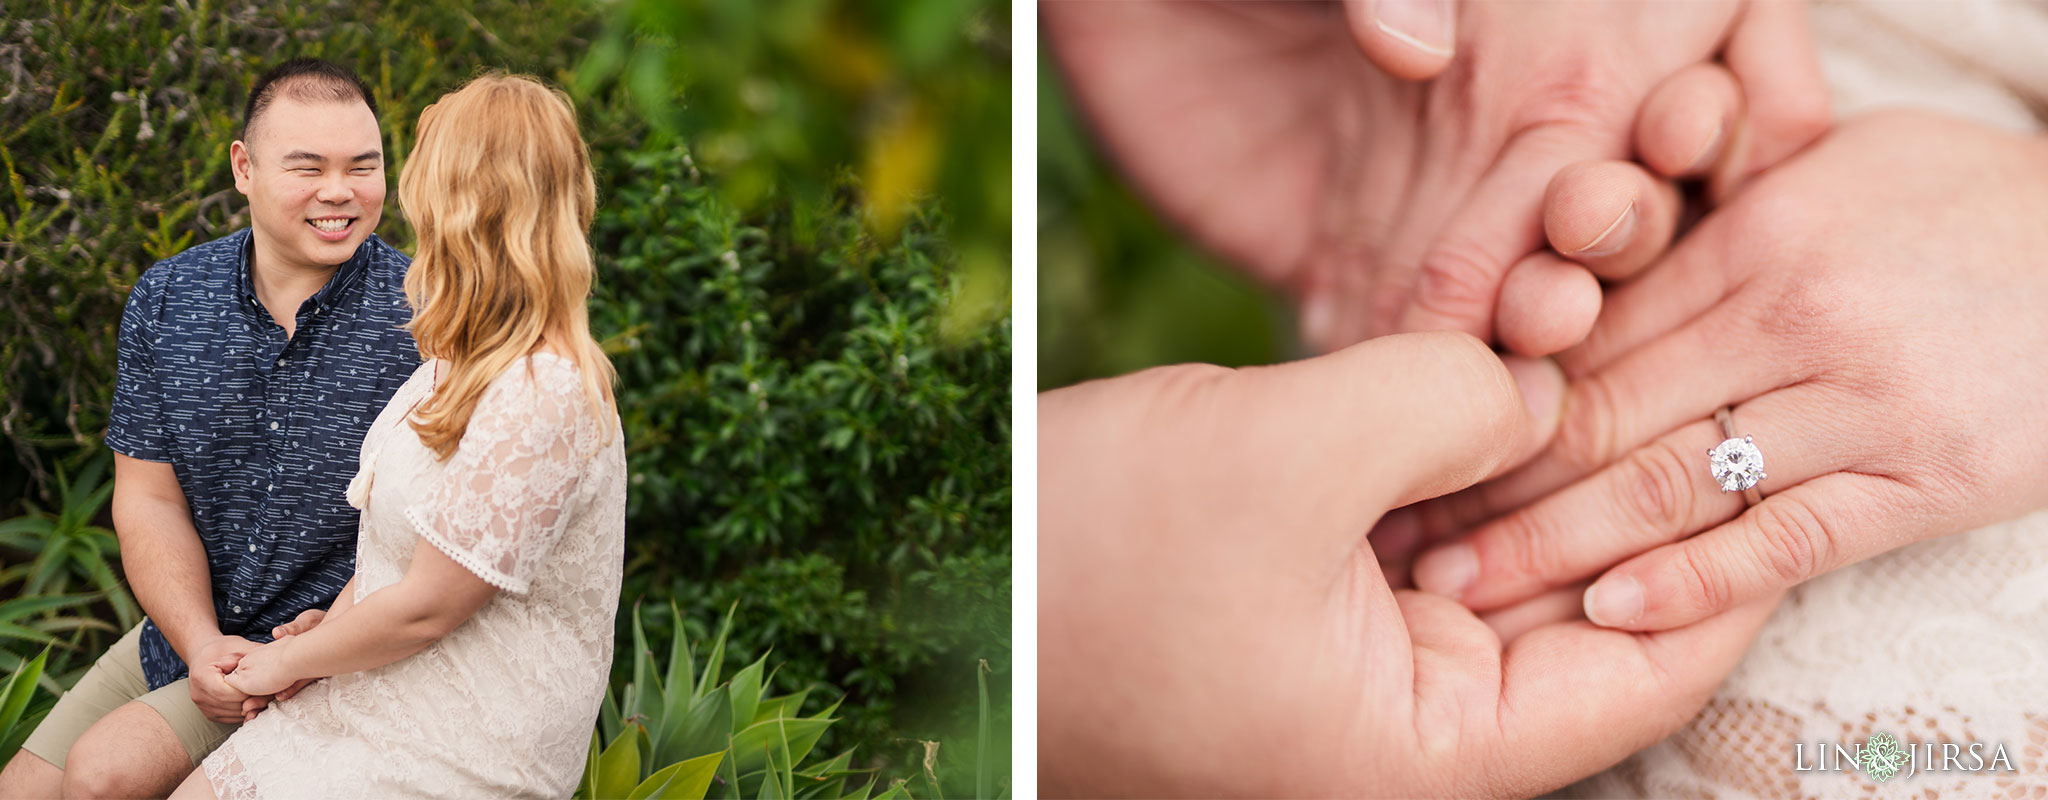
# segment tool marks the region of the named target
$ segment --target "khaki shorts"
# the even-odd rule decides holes
[[[187,678],[150,691],[139,664],[139,625],[117,641],[57,703],[21,747],[62,770],[69,749],[93,724],[123,704],[138,700],[152,708],[171,726],[194,767],[240,725],[219,723],[207,719],[191,700]]]

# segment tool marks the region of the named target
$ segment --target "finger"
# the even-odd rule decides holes
[[[1419,81],[1435,77],[1451,62],[1455,46],[1455,7],[1450,0],[1347,0],[1344,5],[1347,22],[1360,49],[1374,65],[1390,75],[1404,80]]]
[[[1701,535],[1644,553],[1608,571],[1586,593],[1588,617],[1599,624],[1630,630],[1660,630],[1685,625],[1726,608],[1789,588],[1818,575],[1931,534],[1931,515],[1899,513],[1914,503],[1906,485],[1885,476],[1845,471],[1822,476],[1771,495],[1736,519]]]
[[[300,679],[277,694],[275,699],[280,701],[289,699],[294,696],[302,689],[306,686],[311,683],[311,679]]]
[[[1584,267],[1547,253],[1539,252],[1526,257],[1509,270],[1503,282],[1495,315],[1495,326],[1502,345],[1511,351],[1525,356],[1540,357],[1561,351],[1581,342],[1595,324],[1602,300],[1601,290],[1597,280]]]
[[[1507,607],[1480,614],[1480,619],[1490,627],[1504,644],[1512,642],[1528,632],[1547,625],[1583,620],[1582,598],[1586,583],[1557,588]]]
[[[1643,163],[1660,175],[1671,179],[1705,176],[1723,157],[1741,120],[1743,99],[1732,72],[1718,63],[1706,62],[1687,67],[1665,79],[1648,94],[1639,112],[1635,129],[1635,148]]]
[[[1233,454],[1227,463],[1198,464],[1222,491],[1265,498],[1265,506],[1302,517],[1265,520],[1268,530],[1328,530],[1350,549],[1383,511],[1469,485],[1529,456],[1549,437],[1562,379],[1548,362],[1517,360],[1508,365],[1475,338],[1440,332],[1379,337],[1323,357],[1232,372],[1218,385],[1213,406],[1192,413],[1209,452]]]
[[[1492,333],[1491,316],[1497,304],[1500,285],[1509,267],[1542,246],[1543,201],[1551,179],[1567,166],[1582,161],[1623,158],[1627,155],[1625,134],[1597,138],[1580,125],[1542,124],[1522,131],[1504,148],[1499,159],[1466,196],[1468,202],[1449,219],[1421,259],[1410,305],[1402,319],[1401,330],[1460,330],[1488,339]]]
[[[1588,478],[1482,526],[1464,538],[1429,551],[1417,559],[1413,572],[1421,589],[1454,598],[1477,610],[1498,608],[1595,575],[1629,557],[1731,520],[1745,508],[1741,493],[1724,491],[1714,480],[1706,453],[1725,439],[1720,425],[1704,418],[1671,432]],[[1841,416],[1814,412],[1836,406],[1834,395],[1814,386],[1799,386],[1766,394],[1734,409],[1740,433],[1750,436],[1767,455],[1765,490],[1776,492],[1859,461],[1865,455],[1851,443],[1857,440]]]
[[[1654,743],[1691,719],[1745,652],[1775,604],[1758,601],[1678,630],[1646,635],[1601,629],[1584,623],[1543,626],[1512,642],[1503,656],[1498,721],[1502,737],[1498,752],[1516,752],[1512,775],[1473,770],[1463,778],[1483,782],[1455,794],[1533,794],[1566,784]],[[1584,736],[1558,735],[1569,731],[1598,731],[1596,747]]]
[[[1743,265],[1709,260],[1723,253],[1708,238],[1720,235],[1720,228],[1707,224],[1689,233],[1665,258],[1632,280],[1608,289],[1585,341],[1555,357],[1571,377],[1606,369],[1612,362],[1687,323],[1691,323],[1727,299],[1744,284]]]
[[[1730,36],[1723,58],[1740,84],[1746,110],[1736,153],[1724,160],[1733,165],[1733,172],[1716,176],[1715,196],[1724,197],[1747,177],[1778,163],[1820,137],[1830,125],[1828,92],[1808,25],[1806,4],[1797,0],[1769,0],[1747,3]]]
[[[1725,304],[1668,335],[1624,355],[1600,371],[1572,382],[1567,390],[1562,419],[1551,445],[1518,470],[1493,482],[1482,494],[1483,507],[1469,501],[1452,507],[1468,525],[1529,504],[1591,474],[1664,433],[1693,420],[1710,417],[1716,409],[1805,381],[1818,367],[1809,360],[1778,358],[1776,341],[1756,331],[1752,318],[1735,304]]]
[[[1681,204],[1677,190],[1668,183],[1658,180],[1633,163],[1620,161],[1592,161],[1566,166],[1549,184],[1544,202],[1543,217],[1547,241],[1558,253],[1607,280],[1621,280],[1632,276],[1662,255],[1674,233]]]

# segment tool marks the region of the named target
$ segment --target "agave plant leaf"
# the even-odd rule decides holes
[[[676,727],[675,733],[664,738],[664,748],[657,753],[657,760],[677,760],[725,750],[731,730],[731,707],[726,695],[727,687],[721,686],[692,704],[686,715],[667,721]]]
[[[743,774],[762,768],[767,762],[771,745],[780,746],[782,737],[786,735],[790,751],[788,757],[790,763],[802,762],[824,731],[837,719],[791,719],[783,718],[753,724],[733,736],[732,750],[737,771]]]
[[[832,773],[841,773],[849,771],[853,749],[849,749],[825,761],[814,764],[797,774],[808,777],[818,777]]]
[[[658,745],[660,741],[660,717],[665,711],[663,704],[663,691],[641,621],[639,607],[636,603],[633,615],[633,640],[635,649],[633,663],[633,684],[638,690],[636,700],[623,709],[626,713],[638,716],[653,733],[653,741]]]
[[[598,773],[598,766],[601,754],[600,750],[601,742],[598,732],[593,730],[590,744],[586,761],[586,768],[580,781],[575,797],[581,800],[593,800],[595,791],[594,782]]]
[[[779,717],[796,717],[811,688],[807,687],[792,694],[762,699],[756,707],[755,713],[749,723],[758,722]]]
[[[18,639],[48,645],[57,643],[58,639],[50,634],[45,632],[25,627],[14,623],[0,622],[0,639]]]
[[[726,641],[730,633],[734,614],[737,608],[736,600],[724,618],[707,660],[704,673],[700,676],[694,694],[701,699],[710,691],[710,687],[717,685],[723,659]]]
[[[82,606],[95,600],[99,596],[91,594],[70,595],[30,596],[19,597],[0,602],[0,622],[14,622],[29,616],[56,609]]]
[[[684,618],[675,602],[671,599],[671,617],[674,625],[666,678],[663,684],[667,689],[667,706],[664,711],[665,719],[683,713],[688,707],[688,702],[700,694],[695,688],[694,648],[688,644],[684,624]]]
[[[602,800],[627,797],[642,780],[639,739],[646,737],[645,729],[635,724],[605,748],[596,761],[592,785],[593,797]]]
[[[55,697],[46,697],[31,703],[29,710],[18,720],[11,731],[0,731],[0,761],[11,761],[27,738],[40,724],[54,705]]]
[[[10,675],[6,683],[0,686],[0,739],[14,741],[17,723],[21,722],[46,664],[49,651],[47,648]],[[13,753],[11,749],[2,755],[11,760]]]
[[[656,772],[634,789],[627,800],[700,800],[704,797],[725,753],[721,751],[672,764]]]
[[[49,535],[55,526],[53,521],[47,517],[30,515],[17,517],[0,522],[0,544],[24,550],[34,550],[36,544]]]
[[[606,692],[600,713],[599,729],[593,734],[601,735],[606,738],[615,738],[623,731],[623,721],[617,700],[610,692]]]
[[[986,659],[980,659],[976,674],[978,691],[976,766],[976,798],[992,798],[993,780],[988,755],[988,750],[992,733],[989,695],[987,685],[987,677],[991,669]]]
[[[49,594],[48,586],[58,578],[69,559],[70,539],[62,536],[54,536],[45,542],[43,548],[34,561],[35,566],[23,588],[23,595],[30,596]]]
[[[775,770],[770,769],[760,773],[762,777],[760,788],[757,797],[761,800],[784,800],[790,796],[783,789],[780,777]]]
[[[870,776],[869,780],[862,786],[858,793],[852,794],[844,795],[843,800],[868,800],[872,792],[874,784],[878,777],[874,776]]]
[[[732,730],[736,733],[753,723],[755,711],[762,693],[762,671],[767,657],[765,653],[761,658],[735,674],[729,685],[729,696],[732,707],[731,718],[735,726]]]

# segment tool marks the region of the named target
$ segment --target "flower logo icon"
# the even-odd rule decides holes
[[[1882,783],[1894,776],[1904,767],[1909,758],[1908,753],[1902,749],[1897,739],[1887,732],[1879,732],[1872,735],[1861,750],[1859,758],[1861,769],[1875,782]]]

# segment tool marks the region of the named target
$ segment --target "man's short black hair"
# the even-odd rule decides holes
[[[329,61],[313,58],[296,58],[275,66],[261,75],[251,87],[239,136],[245,143],[256,120],[268,109],[279,91],[290,97],[307,102],[336,102],[359,100],[367,105],[374,118],[379,110],[368,87],[353,71]]]

